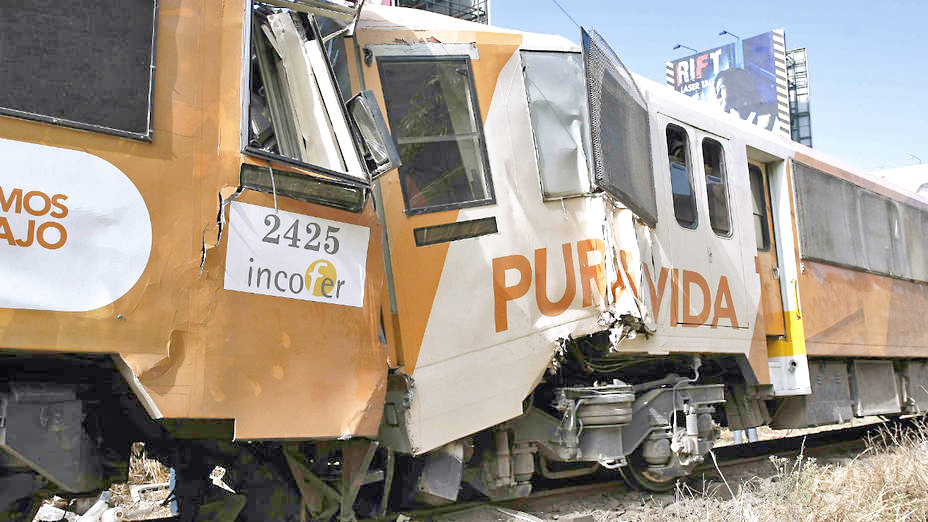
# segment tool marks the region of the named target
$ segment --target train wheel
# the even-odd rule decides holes
[[[659,493],[664,493],[674,489],[677,477],[668,478],[660,476],[648,471],[648,466],[641,456],[641,449],[640,447],[629,457],[627,466],[620,468],[620,472],[625,482],[632,488]]]

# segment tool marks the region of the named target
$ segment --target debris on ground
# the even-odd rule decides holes
[[[64,520],[70,522],[125,522],[167,518],[173,516],[169,498],[171,494],[171,470],[163,464],[147,455],[144,443],[137,442],[132,445],[127,473],[127,482],[112,484],[109,489],[100,493],[99,497],[91,499],[83,498],[74,498],[69,501],[57,496],[47,499],[40,507],[33,518],[33,522],[56,522]],[[221,479],[226,470],[217,467],[221,472],[214,471],[210,478],[219,487],[232,491]]]

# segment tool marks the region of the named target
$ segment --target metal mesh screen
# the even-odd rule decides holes
[[[814,259],[906,279],[928,281],[928,211],[895,201],[800,163],[793,163],[799,211],[800,243],[803,258]]]
[[[914,207],[903,205],[903,233],[905,237],[906,251],[909,269],[913,279],[928,281],[928,212],[922,211]]]
[[[872,271],[888,274],[892,272],[893,261],[892,256],[892,239],[890,228],[890,212],[889,205],[886,199],[864,191],[860,196],[860,213],[867,264],[865,265]]]
[[[582,40],[590,114],[593,167],[595,183],[627,206],[651,227],[657,223],[657,210],[651,159],[650,129],[646,102],[627,69],[598,33],[582,30]]]
[[[856,186],[848,182],[799,163],[794,163],[798,204],[802,257],[855,267],[867,268],[867,261],[862,247],[858,221]]]

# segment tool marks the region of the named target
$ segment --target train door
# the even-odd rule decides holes
[[[670,180],[672,215],[658,221],[658,235],[663,238],[673,269],[666,274],[653,274],[654,283],[661,287],[661,280],[670,279],[671,288],[679,288],[679,305],[675,296],[670,299],[677,308],[670,311],[669,316],[661,314],[659,322],[676,326],[745,327],[747,318],[737,307],[743,307],[742,260],[735,227],[732,221],[731,201],[727,170],[728,163],[725,141],[681,122],[661,116],[663,145],[667,160],[659,169],[658,177],[668,176]]]
[[[707,224],[705,228],[707,257],[709,262],[709,286],[711,293],[709,320],[705,322],[713,327],[747,328],[750,322],[747,312],[744,282],[741,223],[736,222],[739,215],[735,206],[736,199],[733,195],[735,185],[731,182],[732,166],[729,143],[723,138],[697,129],[695,136],[697,140],[695,148],[699,158],[700,181]]]
[[[670,182],[673,218],[663,218],[658,221],[658,236],[664,238],[664,246],[669,256],[669,264],[673,267],[654,267],[661,272],[653,275],[653,282],[663,290],[665,281],[669,278],[672,289],[678,287],[681,278],[686,279],[686,286],[695,281],[695,288],[708,288],[706,280],[709,270],[709,252],[706,245],[705,214],[700,212],[697,195],[699,169],[695,166],[699,158],[694,148],[696,129],[677,121],[660,117],[664,149],[662,154],[667,160],[666,167],[658,169],[658,177],[669,176]],[[682,307],[673,298],[670,313],[657,311],[660,323],[669,323],[671,327],[688,324],[697,325],[703,323],[702,297],[691,300],[694,295],[685,290]],[[667,186],[665,181],[656,185]]]
[[[753,221],[757,249],[756,266],[761,282],[761,305],[765,321],[765,332],[768,337],[774,336],[778,337],[787,335],[784,321],[782,295],[780,289],[780,270],[778,265],[776,243],[773,230],[769,185],[765,165],[750,162],[748,167],[752,199]]]

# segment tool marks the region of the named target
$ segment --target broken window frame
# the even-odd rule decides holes
[[[470,119],[474,126],[471,138],[475,138],[475,147],[476,159],[482,167],[486,194],[484,198],[458,201],[410,208],[410,196],[407,192],[403,167],[409,168],[407,164],[399,168],[399,180],[404,199],[404,211],[408,216],[441,211],[489,205],[496,204],[495,191],[491,174],[482,119],[477,97],[477,92],[471,60],[471,56],[454,54],[444,55],[399,55],[380,55],[377,60],[382,89],[386,90],[383,85],[383,64],[402,62],[444,63],[453,63],[459,60],[467,70],[467,85],[470,104]],[[447,141],[447,136],[431,142],[421,141],[425,143],[431,143]],[[384,92],[387,114],[390,119],[389,104],[386,100],[387,96]],[[394,130],[394,141],[399,146],[402,138],[397,137]],[[423,140],[434,136],[409,138]],[[394,124],[391,117],[390,125],[392,130]]]
[[[324,37],[320,31],[315,16],[326,11],[318,5],[324,3],[312,0],[291,1],[277,0],[250,0],[246,2],[245,11],[243,50],[243,62],[241,147],[244,154],[305,169],[364,187],[370,187],[371,174],[366,167],[364,159],[364,146],[358,142],[358,133],[354,128],[355,124],[348,112],[340,87],[324,45],[326,39],[341,36],[341,30]],[[325,94],[320,94],[328,118],[336,116],[331,109],[336,104],[351,138],[344,141],[335,137],[335,141],[341,161],[346,166],[344,171],[307,162],[297,158],[288,156],[281,152],[279,144],[277,153],[265,150],[251,144],[251,135],[249,127],[251,123],[253,69],[252,54],[253,45],[260,45],[255,42],[254,32],[260,28],[255,22],[255,6],[264,6],[287,9],[293,12],[305,15],[315,36],[311,41],[315,41],[325,58],[326,70],[330,84],[336,95],[337,100],[327,100]],[[354,154],[361,172],[352,173],[346,154]],[[356,20],[357,14],[360,10],[360,3],[351,19]],[[354,24],[353,20],[345,29],[351,30]],[[292,130],[296,130],[294,124],[287,126]],[[290,136],[289,140],[298,139],[298,136]],[[339,19],[345,20],[348,18],[346,14]],[[272,115],[270,124],[274,127]],[[270,106],[268,112],[273,112]]]
[[[369,90],[365,90],[346,102],[346,108],[351,117],[352,130],[357,134],[356,139],[361,145],[364,151],[363,160],[372,180],[378,178],[393,169],[402,165],[396,145],[390,134],[388,126],[379,107],[373,92]],[[366,120],[362,126],[361,120],[355,114],[355,107]]]

